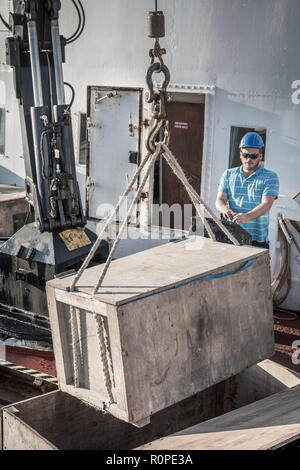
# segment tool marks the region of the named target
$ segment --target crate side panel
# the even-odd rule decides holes
[[[130,420],[134,422],[188,397],[240,372],[246,368],[271,356],[274,350],[273,320],[268,256],[260,257],[248,268],[234,275],[203,281],[197,281],[175,289],[131,303],[121,307],[123,314],[120,318],[120,332],[124,363],[124,372]]]
[[[8,408],[3,411],[3,450],[54,450],[57,448],[54,446],[40,435],[33,429],[21,420],[12,412]]]

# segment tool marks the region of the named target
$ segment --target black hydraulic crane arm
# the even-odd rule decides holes
[[[13,11],[10,15],[10,25],[13,36],[6,39],[6,61],[14,70],[16,96],[19,100],[26,179],[26,198],[34,209],[36,226],[42,231],[55,232],[70,228],[84,226],[86,222],[83,212],[76,175],[71,121],[70,106],[65,101],[64,84],[62,66],[66,41],[59,33],[59,20],[60,0],[13,0]]]

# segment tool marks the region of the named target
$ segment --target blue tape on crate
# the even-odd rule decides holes
[[[142,300],[148,297],[163,293],[189,284],[197,281],[206,280],[210,280],[224,277],[236,274],[248,268],[255,262],[257,258],[253,258],[248,261],[243,265],[237,269],[233,271],[227,271],[222,273],[218,273],[200,277],[187,281],[181,283],[171,287],[165,289],[158,292],[155,292],[133,300],[126,302],[121,305],[127,305],[127,304]]]

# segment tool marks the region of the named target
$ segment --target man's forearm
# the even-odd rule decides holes
[[[252,210],[247,213],[249,220],[250,221],[262,216],[263,215],[270,211],[270,210],[272,206],[272,202],[264,202],[266,203],[262,203],[258,206]]]
[[[216,209],[221,213],[222,213],[227,210],[228,210],[228,204],[223,201],[224,200],[218,199],[216,202]]]
[[[236,223],[241,224],[248,222],[262,216],[263,215],[270,211],[271,207],[272,207],[273,201],[267,201],[262,203],[258,206],[252,210],[246,213],[240,213],[235,215],[233,219]]]

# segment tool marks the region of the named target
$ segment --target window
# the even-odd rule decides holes
[[[87,115],[84,113],[79,113],[78,118],[78,163],[82,165],[85,165],[87,160],[88,149],[87,128]]]
[[[4,155],[5,153],[5,110],[4,108],[0,108],[0,155]]]
[[[242,138],[247,132],[257,132],[261,136],[266,146],[266,129],[256,128],[236,127],[232,126],[231,129],[230,143],[229,160],[229,168],[233,168],[241,165],[239,145]],[[263,162],[264,158],[265,149],[263,149]]]

